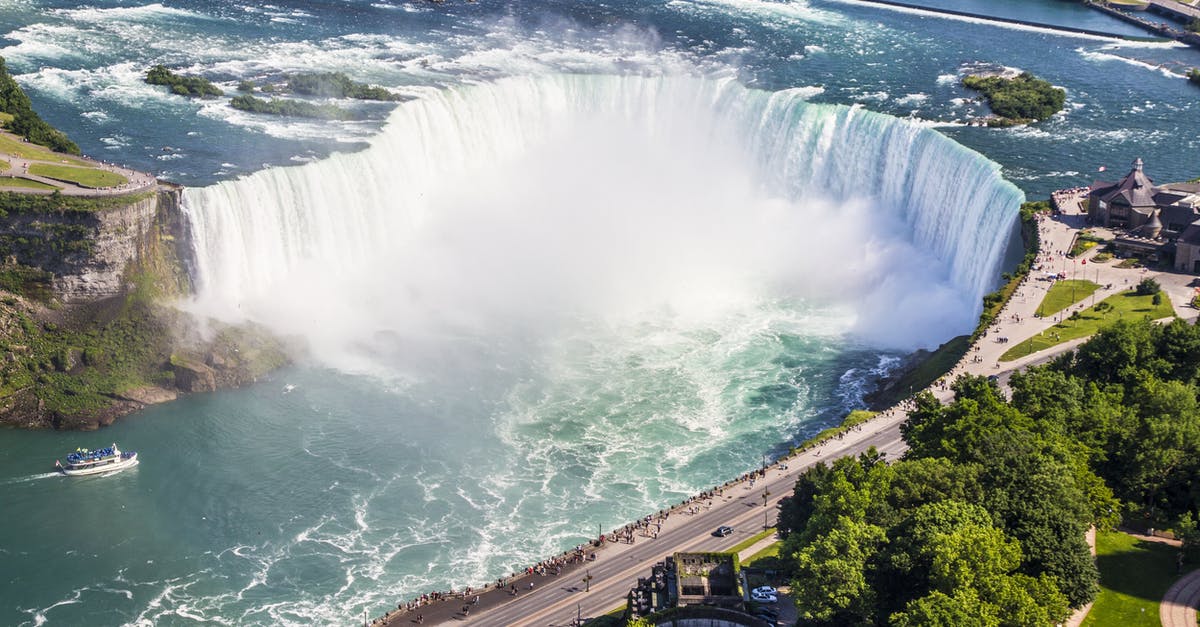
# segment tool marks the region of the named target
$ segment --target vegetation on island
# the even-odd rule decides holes
[[[1200,504],[1200,401],[1200,329],[1179,319],[1166,325],[1126,320],[1108,328],[1074,352],[1011,377],[1011,402],[985,377],[965,376],[954,382],[955,401],[945,406],[927,392],[920,393],[902,433],[910,448],[904,459],[888,465],[875,451],[813,467],[798,479],[794,495],[782,505],[778,527],[785,536],[777,562],[789,572],[803,624],[982,625],[1055,624],[1095,596],[1099,577],[1083,535],[1091,525],[1107,530],[1120,520],[1179,531],[1194,564],[1200,557],[1196,519]]]
[[[1023,124],[1046,119],[1062,110],[1065,103],[1065,91],[1026,72],[1012,78],[970,75],[963,77],[962,82],[965,87],[980,91],[983,95],[993,113],[1000,118],[987,121],[990,126],[1008,126],[1016,124]]]
[[[326,72],[324,73],[307,73],[288,76],[287,87],[293,93],[302,95],[329,98],[347,98],[365,100],[388,101],[398,101],[404,98],[381,87],[374,87],[367,84],[353,81],[344,73],[336,72]]]
[[[332,105],[320,105],[297,100],[274,98],[268,100],[258,98],[247,94],[236,96],[230,100],[230,105],[236,109],[256,113],[261,113],[289,117],[301,117],[334,120],[352,120],[358,117],[354,112]]]
[[[144,80],[147,84],[168,86],[171,92],[177,95],[193,98],[212,97],[218,97],[223,95],[223,91],[211,82],[202,77],[177,74],[163,65],[159,64],[152,67],[148,72]]]
[[[4,59],[0,56],[0,113],[4,114],[3,123],[6,129],[34,144],[44,146],[56,152],[79,155],[80,148],[63,133],[42,120],[38,114],[33,111],[31,101],[9,73]]]
[[[1187,76],[1188,80],[1194,84],[1200,85],[1200,68],[1191,68],[1188,72]]]

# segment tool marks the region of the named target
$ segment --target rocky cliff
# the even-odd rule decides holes
[[[179,395],[245,384],[286,362],[282,345],[268,334],[250,326],[234,327],[197,319],[172,306],[191,289],[186,268],[190,248],[186,220],[180,209],[181,188],[163,183],[156,191],[117,197],[90,198],[0,193],[0,351],[0,422],[27,427],[94,428],[149,405],[174,399]]]

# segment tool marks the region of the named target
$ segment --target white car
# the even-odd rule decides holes
[[[769,604],[777,602],[777,597],[773,594],[761,593],[756,590],[751,592],[751,599],[756,602]]]
[[[752,593],[757,593],[765,595],[777,595],[777,590],[770,586],[761,586],[752,590]]]

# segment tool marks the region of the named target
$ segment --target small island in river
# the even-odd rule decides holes
[[[1026,72],[1013,77],[1006,77],[998,75],[967,75],[961,80],[964,87],[982,92],[994,116],[987,119],[987,126],[1004,127],[1044,120],[1049,118],[1063,109],[1065,101],[1065,90],[1052,86],[1049,82],[1037,78]]]

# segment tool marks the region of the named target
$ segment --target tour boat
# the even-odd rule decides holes
[[[68,454],[65,465],[58,460],[55,461],[55,467],[64,474],[70,476],[80,476],[120,471],[138,464],[137,452],[122,452],[114,442],[110,447],[91,451],[84,449],[79,449],[75,452]]]

